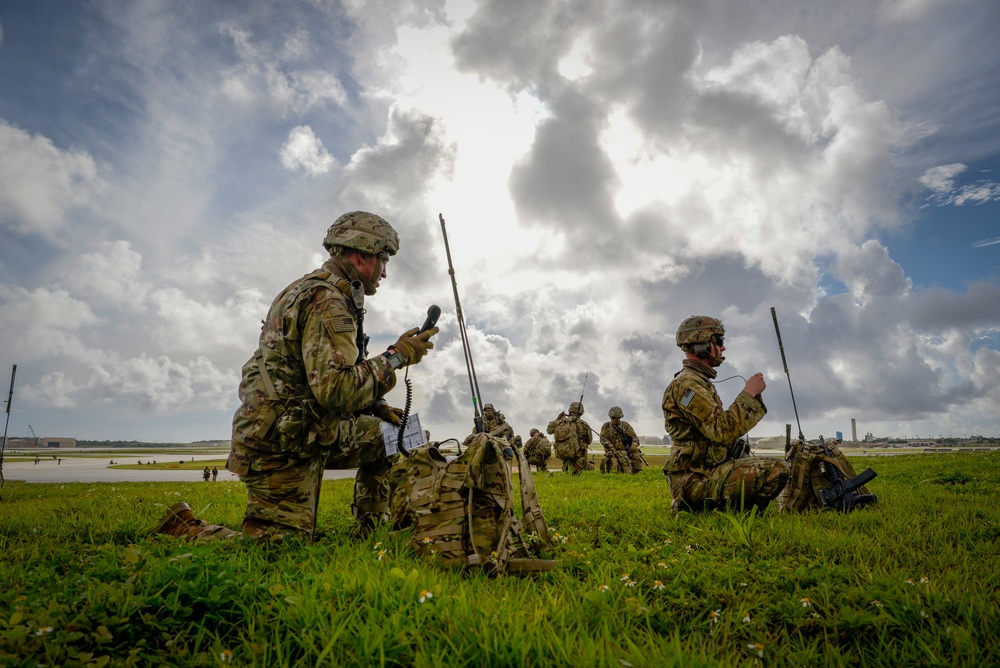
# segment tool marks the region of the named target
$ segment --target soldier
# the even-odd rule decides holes
[[[213,466],[211,473],[212,475],[212,480],[213,482],[217,481],[218,474],[218,470],[217,466]]]
[[[505,416],[501,413],[495,410],[492,404],[488,403],[483,406],[483,421],[484,431],[490,435],[505,441],[509,444],[513,443],[515,435],[513,429],[506,421]]]
[[[535,465],[537,472],[547,472],[547,464],[552,452],[551,445],[547,438],[536,427],[530,430],[530,437],[524,448],[524,454],[529,464]]]
[[[609,410],[610,421],[601,426],[600,441],[605,450],[605,464],[601,472],[613,472],[632,473],[641,470],[642,462],[637,453],[635,459],[639,459],[639,470],[634,469],[632,452],[638,453],[639,448],[638,437],[630,424],[622,421],[623,413],[621,407],[615,406]]]
[[[357,211],[341,215],[328,229],[323,245],[331,255],[321,268],[290,284],[276,297],[264,321],[258,350],[244,366],[239,393],[242,404],[234,415],[232,445],[226,468],[240,476],[249,493],[241,534],[255,538],[300,535],[314,536],[317,507],[324,468],[357,469],[352,510],[364,533],[388,515],[387,489],[379,480],[390,468],[380,433],[382,421],[399,425],[402,413],[381,398],[395,386],[397,369],[418,363],[433,345],[429,340],[439,329],[408,330],[385,352],[368,358],[363,325],[365,295],[374,295],[386,273],[386,264],[399,248],[398,234],[387,221],[374,214]],[[206,538],[215,535],[231,538],[235,531],[197,521],[187,504],[175,504],[154,531],[179,536]]]
[[[203,481],[208,482],[211,476],[211,474],[210,469],[206,466],[204,467],[203,474]]]
[[[673,440],[673,445],[663,470],[669,481],[675,512],[681,509],[697,510],[724,507],[755,506],[761,511],[780,493],[788,477],[789,467],[783,460],[752,457],[737,458],[733,444],[760,421],[767,412],[761,397],[766,385],[761,373],[753,374],[730,408],[725,409],[711,381],[716,377],[715,368],[723,363],[725,329],[719,319],[703,316],[692,316],[681,323],[676,333],[676,344],[686,353],[682,369],[664,391],[662,405],[666,429]]]
[[[556,456],[562,460],[562,470],[578,476],[582,470],[593,468],[588,461],[588,447],[592,441],[591,427],[581,417],[584,412],[584,408],[581,402],[572,402],[567,413],[563,411],[552,421],[547,425],[547,433],[554,435],[555,441],[554,449]]]

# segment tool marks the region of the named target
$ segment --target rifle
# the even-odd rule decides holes
[[[624,445],[629,450],[634,440],[618,425],[612,424],[612,427],[622,436]],[[649,465],[645,459],[641,450],[637,450],[637,452],[644,465],[648,467]]]
[[[439,212],[439,217],[446,253],[456,307],[456,313],[470,385],[474,415],[473,420],[475,433],[484,433],[483,416],[480,407],[482,403],[469,343],[463,312],[460,301],[455,272],[453,264],[443,215]]]
[[[830,488],[820,488],[819,494],[822,505],[846,512],[856,508],[871,505],[877,502],[877,496],[873,494],[862,494],[858,490],[878,475],[870,467],[853,478],[845,479],[838,468],[828,463],[824,463],[821,470],[832,485]],[[824,438],[820,436],[819,441],[827,457],[832,457]]]

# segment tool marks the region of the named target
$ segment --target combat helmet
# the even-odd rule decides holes
[[[324,247],[329,251],[338,246],[355,249],[375,256],[383,251],[393,256],[399,249],[399,240],[398,235],[391,225],[378,215],[361,211],[354,211],[342,215],[335,220],[328,230],[323,243]]]
[[[686,346],[698,343],[708,343],[714,334],[721,337],[725,334],[725,329],[721,321],[715,318],[707,316],[691,316],[683,321],[679,326],[676,333],[676,345],[682,348]]]
[[[489,403],[483,405],[483,411],[490,410],[496,411],[493,405],[494,404]]]
[[[618,406],[614,406],[610,409],[608,414],[610,418],[622,418],[624,414],[622,409]]]
[[[568,412],[571,415],[581,415],[585,413],[584,408],[582,402],[575,401],[570,404]]]

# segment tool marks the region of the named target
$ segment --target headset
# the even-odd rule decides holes
[[[716,334],[713,334],[708,342],[700,342],[691,344],[691,347],[693,354],[700,358],[705,358],[711,356],[711,343],[714,342],[721,348],[724,344],[724,337]]]

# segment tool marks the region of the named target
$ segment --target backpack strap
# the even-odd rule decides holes
[[[514,450],[518,459],[518,469],[523,516],[522,524],[528,531],[537,535],[544,545],[550,545],[551,543],[547,525],[543,517],[540,503],[530,470],[530,465],[521,449],[515,445]]]

